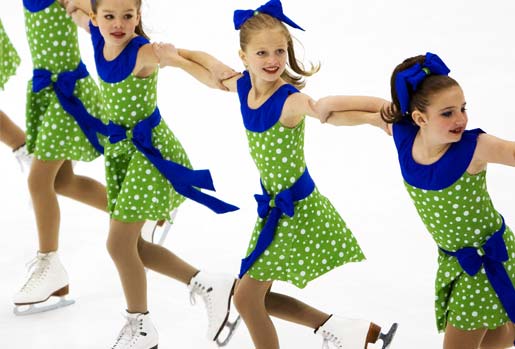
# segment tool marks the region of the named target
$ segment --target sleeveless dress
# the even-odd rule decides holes
[[[108,198],[108,208],[112,218],[125,222],[138,222],[146,220],[155,220],[170,219],[170,212],[177,207],[185,200],[184,196],[178,194],[170,183],[160,172],[134,145],[129,138],[113,144],[106,142],[104,155]],[[157,70],[146,78],[138,78],[132,74],[136,61],[138,49],[149,41],[139,36],[134,38],[116,59],[107,62],[103,55],[104,40],[98,28],[90,23],[91,35],[94,48],[96,65],[100,81],[100,88],[104,103],[104,123],[113,122],[130,130],[139,122],[153,113],[157,106]],[[158,125],[152,129],[152,144],[160,150],[164,158],[191,168],[190,162],[185,151],[179,141],[168,127],[162,118]]]
[[[3,89],[5,84],[11,76],[15,74],[16,70],[20,63],[20,59],[17,53],[5,31],[2,23],[0,19],[0,89]]]
[[[78,124],[75,118],[64,110],[53,88],[49,86],[38,92],[34,92],[33,79],[28,82],[27,92],[26,121],[27,145],[29,153],[33,153],[39,160],[58,160],[62,159],[71,160],[90,161],[96,159],[100,154],[91,144]],[[51,79],[55,83],[59,74],[76,70],[81,61],[77,33],[77,28],[62,6],[55,0],[24,0],[24,9],[26,32],[34,69],[43,69],[52,73]],[[80,100],[91,116],[99,117],[101,110],[99,89],[89,75],[76,81],[73,95]]]
[[[494,329],[510,321],[506,311],[499,299],[482,267],[478,273],[472,276],[465,272],[457,259],[443,251],[456,251],[469,247],[480,249],[491,236],[503,227],[503,219],[493,206],[486,185],[486,170],[474,175],[466,172],[475,151],[478,135],[483,132],[479,129],[465,131],[460,141],[454,143],[438,161],[430,165],[421,165],[415,162],[411,153],[418,127],[408,122],[401,122],[393,125],[393,133],[405,186],[413,201],[420,217],[439,248],[438,267],[435,283],[435,312],[438,331],[444,331],[447,323],[461,330],[473,330],[483,328]],[[509,259],[503,263],[511,283],[515,284],[515,238],[510,228],[506,226],[503,237],[508,253]]]
[[[261,281],[280,280],[289,282],[303,289],[308,282],[345,263],[363,261],[365,257],[355,238],[344,221],[328,199],[315,188],[310,195],[294,204],[294,217],[282,215],[278,222],[273,241],[259,257],[247,272],[250,277]],[[304,154],[304,134],[305,124],[303,119],[294,129],[282,126],[279,120],[285,100],[291,94],[299,91],[291,85],[282,85],[259,109],[250,109],[247,102],[251,84],[249,73],[245,71],[243,76],[237,81],[237,86],[245,128],[251,155],[260,174],[262,185],[271,197],[292,186],[303,174],[306,169]],[[265,219],[258,217],[248,248],[247,255],[255,248],[260,233],[265,223]]]

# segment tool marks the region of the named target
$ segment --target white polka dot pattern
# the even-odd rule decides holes
[[[16,70],[20,63],[20,59],[17,53],[5,31],[2,23],[0,19],[0,89],[2,89],[9,78],[15,74]]]

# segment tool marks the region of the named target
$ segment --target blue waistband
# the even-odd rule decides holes
[[[224,213],[234,211],[239,208],[223,201],[201,192],[198,188],[215,191],[212,179],[209,170],[193,170],[175,162],[164,159],[160,151],[152,143],[152,130],[161,122],[161,117],[158,107],[150,116],[138,122],[133,129],[128,129],[111,121],[107,126],[107,134],[111,143],[116,143],[127,139],[131,140],[137,150],[141,152],[160,172],[171,184],[178,193],[199,203],[209,208],[217,213]]]
[[[465,247],[455,252],[448,251],[444,249],[439,248],[445,253],[456,258],[463,269],[468,275],[473,276],[477,274],[483,266],[489,281],[512,322],[515,322],[515,288],[503,264],[505,262],[509,260],[508,251],[503,236],[506,226],[502,217],[502,227],[496,232],[479,248],[471,247]]]
[[[241,278],[250,268],[259,257],[268,247],[272,243],[279,220],[284,213],[290,217],[294,217],[294,206],[295,202],[299,201],[309,196],[315,190],[315,185],[306,167],[306,169],[299,179],[289,188],[284,190],[277,194],[273,201],[261,182],[261,186],[264,194],[256,194],[255,198],[258,204],[258,213],[261,218],[267,218],[264,226],[259,235],[255,248],[247,257],[242,260],[239,277]]]
[[[74,95],[75,86],[77,81],[90,75],[89,74],[82,60],[74,71],[70,71],[62,72],[58,74],[54,74],[50,71],[45,69],[34,69],[33,73],[32,88],[33,92],[37,93],[47,87],[52,86],[55,93],[63,109],[74,118],[84,134],[92,145],[99,153],[103,154],[104,150],[99,141],[97,133],[106,135],[106,127],[101,120],[96,118],[89,113],[79,98]]]

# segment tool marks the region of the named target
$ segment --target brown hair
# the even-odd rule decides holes
[[[430,102],[430,96],[440,91],[453,86],[459,86],[459,84],[452,78],[446,75],[429,75],[418,85],[416,92],[409,89],[410,101],[409,109],[407,115],[402,115],[395,85],[397,74],[409,68],[418,63],[423,65],[426,55],[419,55],[405,60],[395,68],[392,74],[390,82],[391,88],[392,103],[387,107],[383,107],[381,110],[381,116],[384,121],[388,123],[395,123],[404,120],[408,120],[413,121],[411,115],[415,109],[424,113]]]
[[[143,28],[142,20],[140,19],[138,26],[134,29],[136,34],[145,38],[148,40],[150,40],[149,36],[146,34]],[[102,1],[100,0],[90,0],[91,6],[93,13],[97,14],[97,10],[98,4]],[[136,2],[137,12],[141,13],[142,0],[132,0]]]
[[[251,38],[252,32],[258,31],[266,29],[280,28],[287,40],[287,44],[288,60],[287,67],[281,76],[287,83],[291,84],[301,90],[305,85],[304,77],[310,76],[318,72],[320,68],[319,64],[315,66],[312,63],[310,70],[305,70],[304,65],[296,59],[292,37],[285,25],[279,20],[269,15],[262,13],[258,13],[247,20],[240,28],[240,47],[244,52]]]

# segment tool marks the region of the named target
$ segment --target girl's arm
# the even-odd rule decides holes
[[[65,1],[64,5],[67,12],[77,26],[84,29],[89,33],[90,32],[89,23],[91,19],[88,13],[91,13],[91,9],[89,0],[70,0],[66,2]]]
[[[486,167],[487,163],[496,163],[511,166],[515,166],[515,142],[504,140],[488,134],[480,134],[478,137],[476,149],[470,166],[469,167],[470,172],[475,173],[482,171]]]
[[[316,103],[315,107],[318,112],[319,118],[321,122],[326,122],[333,112],[357,111],[375,113],[380,111],[383,106],[389,104],[389,102],[381,98],[364,96],[330,96],[319,99]]]
[[[202,51],[195,51],[184,49],[179,49],[179,54],[186,59],[195,63],[199,64],[208,70],[211,74],[213,79],[216,83],[218,88],[223,90],[227,90],[226,86],[223,83],[223,81],[231,78],[240,74],[214,57]]]
[[[147,59],[144,60],[149,64],[159,64],[160,68],[167,66],[180,68],[202,83],[212,88],[218,88],[226,90],[226,87],[221,84],[220,79],[214,78],[212,72],[203,65],[195,61],[188,59],[188,55],[187,53],[183,55],[184,52],[190,52],[192,51],[179,50],[171,44],[165,43],[166,44],[160,43],[158,44],[146,45],[152,47],[152,53],[150,52],[146,53]],[[215,66],[215,61],[218,62],[213,57],[213,61],[208,61]],[[225,76],[225,71],[222,71],[221,75]],[[232,73],[227,76],[232,76]],[[229,67],[228,69],[232,71]]]

